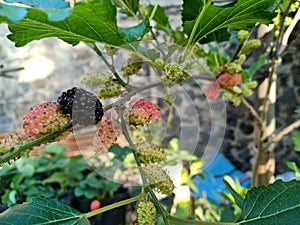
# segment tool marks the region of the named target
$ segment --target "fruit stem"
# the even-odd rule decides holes
[[[99,57],[103,60],[106,65],[111,71],[113,73],[119,84],[126,88],[127,85],[128,87],[128,84],[124,81],[123,80],[120,76],[115,69],[107,60],[100,49],[99,49],[95,43],[85,43],[87,46],[94,50]]]
[[[92,217],[107,211],[113,209],[114,209],[121,206],[129,204],[138,200],[144,197],[146,194],[145,192],[141,192],[140,194],[131,198],[117,202],[107,206],[101,208],[84,214],[85,217],[88,218]]]
[[[60,130],[56,131],[39,138],[32,141],[28,142],[24,144],[18,145],[13,146],[13,150],[0,157],[0,164],[7,162],[10,160],[15,158],[19,154],[23,151],[27,150],[39,145],[52,139],[54,139],[58,137],[64,132],[72,127],[72,123],[70,123]]]
[[[201,20],[203,18],[206,11],[210,4],[211,4],[212,0],[208,0],[207,2],[205,1],[203,1],[204,5],[200,13],[197,18],[190,35],[188,41],[187,45],[186,46],[187,49],[190,49],[193,44],[194,40],[193,40],[195,36],[197,30]]]

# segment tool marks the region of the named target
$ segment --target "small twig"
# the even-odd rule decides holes
[[[138,195],[128,199],[126,199],[122,201],[117,202],[101,208],[84,214],[85,217],[88,218],[92,217],[107,211],[115,208],[120,207],[124,205],[131,204],[129,203],[135,202],[140,199],[144,197],[146,194],[147,193],[143,192]]]
[[[60,130],[56,131],[39,138],[21,145],[15,145],[12,150],[12,151],[9,152],[0,157],[0,164],[7,162],[16,157],[22,152],[26,150],[31,149],[36,146],[40,145],[48,141],[56,138],[59,137],[62,133],[66,131],[72,127],[72,123],[70,123]]]
[[[260,129],[261,127],[262,129],[262,123],[261,119],[258,114],[256,110],[254,108],[245,98],[241,97],[241,103],[248,109],[250,113],[254,118],[256,122]]]
[[[287,16],[289,12],[289,10],[291,6],[294,1],[295,0],[289,0],[288,4],[283,14],[284,15],[281,15],[279,26],[279,33],[276,44],[276,51],[278,51],[278,49],[279,49],[282,42],[282,41],[284,34],[284,25],[285,19]]]
[[[283,53],[285,49],[286,49],[288,45],[288,41],[291,34],[297,24],[300,19],[300,8],[298,8],[297,12],[294,17],[292,21],[286,30],[283,36],[282,41],[280,48],[279,48],[277,53],[278,55],[282,55],[282,51]]]
[[[270,144],[275,143],[279,141],[286,135],[293,131],[295,129],[299,127],[300,127],[300,119],[298,120],[293,123],[289,125],[281,131],[276,135],[269,141],[265,144],[265,145],[267,148]]]

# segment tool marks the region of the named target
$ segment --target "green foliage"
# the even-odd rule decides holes
[[[59,198],[60,194],[61,194],[69,189],[74,189],[75,196],[80,197],[82,196],[88,199],[96,198],[99,199],[105,198],[107,194],[111,194],[117,189],[118,185],[111,181],[104,179],[87,165],[85,161],[81,155],[69,157],[65,154],[66,147],[58,144],[52,144],[43,149],[40,155],[33,158],[23,157],[11,165],[5,164],[0,170],[0,192],[2,204],[7,205],[29,201],[33,198],[38,197],[49,197]]]
[[[56,200],[38,199],[33,199],[31,202],[13,206],[0,215],[0,220],[2,225],[20,225],[18,224],[27,225],[31,225],[46,224],[53,225],[57,224],[72,225],[89,225],[90,223],[86,217],[82,214],[70,207]]]
[[[139,0],[112,0],[112,1],[117,7],[121,8],[121,11],[125,13],[129,16],[133,16],[137,13],[139,6]]]
[[[129,28],[123,28],[119,27],[118,29],[119,33],[124,40],[129,43],[132,42],[136,41],[140,41],[143,36],[147,33],[149,32],[150,28],[149,20],[147,19],[146,19],[137,25]]]
[[[37,9],[29,9],[26,17],[20,21],[9,25],[9,28],[12,33],[7,37],[11,40],[18,46],[23,46],[34,40],[38,40],[49,37],[57,37],[73,45],[77,45],[80,41],[85,42],[103,42],[114,45],[121,45],[125,43],[118,33],[116,22],[116,8],[109,0],[97,0],[86,3],[82,2],[75,4],[72,15],[63,21],[55,22],[49,21],[43,12]]]
[[[184,30],[185,34],[191,35],[197,20],[200,16],[201,19],[197,28],[196,32],[193,37],[192,43],[200,42],[204,44],[213,40],[218,42],[230,39],[228,35],[223,35],[227,32],[226,29],[229,28],[235,30],[245,30],[253,28],[257,22],[265,24],[271,23],[274,16],[273,12],[276,7],[276,2],[273,0],[263,0],[259,1],[255,0],[239,0],[234,6],[228,7],[216,7],[218,6],[204,4],[204,1],[198,0],[184,0],[182,15]],[[221,30],[223,34],[218,33]]]
[[[263,67],[263,66],[268,64],[268,52],[264,52],[266,53],[260,55],[257,60],[256,62],[251,63],[250,67],[248,69],[244,69],[242,73],[243,79],[246,80],[251,80],[254,75],[259,69]]]
[[[231,195],[233,196],[234,200],[238,207],[242,208],[243,206],[244,198],[234,189],[232,183],[231,186],[229,182],[230,182],[229,178],[231,177],[225,176],[224,178],[224,182]]]
[[[296,131],[295,134],[294,134],[292,139],[294,144],[294,148],[296,151],[300,151],[300,131]]]
[[[274,224],[278,224],[293,225],[298,223],[299,214],[300,202],[300,197],[295,193],[299,193],[300,189],[300,181],[296,181],[284,182],[281,180],[279,180],[274,183],[270,185],[266,186],[259,187],[255,187],[249,190],[246,196],[242,211],[242,215],[236,222],[241,225]]]

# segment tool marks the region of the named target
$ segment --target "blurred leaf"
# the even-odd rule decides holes
[[[34,164],[36,164],[33,159],[29,158],[21,158],[20,160],[16,161],[15,165],[19,173],[26,177],[32,177],[35,172],[35,168]]]
[[[294,144],[294,148],[296,151],[300,151],[300,131],[296,131],[292,138]]]
[[[68,184],[66,184],[66,178],[67,180],[66,174],[62,172],[56,172],[54,173],[49,177],[43,180],[43,183],[46,184],[50,184],[57,183],[61,186],[63,187]]]
[[[131,149],[127,147],[123,148],[122,148],[118,145],[113,145],[110,149],[109,151],[115,154],[115,158],[121,161],[123,161],[126,157],[127,155],[131,153]]]
[[[237,204],[238,207],[243,208],[243,204],[244,200],[242,196],[235,190],[234,191],[233,186],[232,181],[230,185],[230,180],[227,178],[231,178],[229,176],[225,176],[223,180],[223,182],[224,182],[226,186],[228,191],[230,192],[234,199],[236,204]]]
[[[0,23],[7,22],[16,22],[24,18],[27,14],[27,9],[22,7],[0,3]]]
[[[197,160],[190,163],[190,176],[194,176],[200,174],[201,172],[201,168],[203,165],[203,161],[200,159]]]
[[[65,2],[64,0],[54,0],[50,1],[32,0],[5,0],[5,2],[12,3],[22,3],[28,6],[31,6],[35,8],[38,8],[47,14],[49,21],[58,21],[63,20],[68,17],[71,16],[72,12],[69,2]],[[24,18],[23,17],[19,19],[14,21],[15,22],[20,20]]]
[[[4,0],[5,2],[10,3],[22,3],[26,5],[31,6],[38,8],[47,8],[52,9],[50,8],[57,9],[62,9],[69,8],[70,6],[69,2],[65,2],[64,0],[53,0],[49,1],[41,0]]]
[[[184,166],[181,171],[181,180],[180,185],[186,185],[188,182],[190,178],[189,175],[188,171]]]
[[[206,42],[205,39],[214,39],[219,42],[220,40],[224,40],[224,34],[220,34],[220,32],[217,36],[215,32],[222,30],[226,33],[228,31],[224,30],[228,28],[235,30],[239,30],[243,29],[246,30],[250,29],[255,26],[256,23],[268,24],[272,23],[272,19],[275,17],[274,11],[276,7],[276,0],[239,0],[234,6],[228,7],[219,7],[212,5],[207,6],[205,9],[202,0],[184,0],[182,15],[182,19],[184,24],[184,32],[188,35],[190,35],[193,29],[196,20],[199,15],[202,15],[201,20],[196,30],[195,34],[193,38],[192,43],[201,42]],[[219,40],[218,37],[223,37]]]
[[[117,7],[121,8],[121,11],[125,13],[130,16],[131,16],[135,15],[138,10],[139,6],[139,0],[112,0],[112,1]]]
[[[124,44],[125,42],[118,33],[116,22],[116,7],[112,4],[110,0],[96,0],[92,1],[75,3],[72,15],[64,20],[59,22],[49,21],[44,13],[37,9],[28,9],[28,14],[24,19],[18,22],[9,24],[9,28],[12,33],[7,37],[14,42],[17,47],[23,46],[34,40],[38,40],[50,37],[57,37],[70,44],[76,45],[80,42],[92,42],[90,43],[99,42],[118,46]]]
[[[259,55],[259,57],[256,62],[251,63],[250,67],[248,69],[244,69],[242,73],[243,80],[247,80],[252,79],[252,78],[257,71],[265,65],[269,64],[268,63],[268,57],[269,53],[268,52],[264,52],[266,53]]]
[[[241,225],[273,224],[277,224],[292,225],[298,224],[300,213],[300,195],[296,194],[300,192],[300,181],[296,181],[284,182],[281,180],[279,180],[274,183],[270,185],[266,186],[256,187],[249,190],[246,196],[243,207],[241,217],[235,222]]]
[[[164,9],[160,6],[158,5],[154,14],[153,18],[152,18],[156,23],[156,28],[161,29],[170,29],[170,26],[169,21]],[[151,5],[144,5],[145,9],[144,10],[148,13],[143,16],[145,17],[150,17],[155,6]]]
[[[77,211],[69,206],[62,203],[56,200],[38,199],[33,199],[32,202],[16,205],[12,207],[0,214],[0,218],[1,224],[6,225],[31,225],[46,224],[53,225],[57,224],[72,225],[90,225],[90,223],[86,217],[82,214]]]
[[[286,164],[288,167],[289,168],[293,171],[294,171],[297,179],[299,180],[300,178],[300,168],[298,168],[297,164],[294,162],[286,162]]]
[[[297,113],[300,114],[300,109],[298,109],[294,111]]]
[[[136,41],[140,41],[146,33],[148,33],[150,30],[151,29],[150,24],[148,19],[146,19],[139,24],[135,26],[126,28],[119,27],[118,30],[119,33],[124,40],[129,43]]]

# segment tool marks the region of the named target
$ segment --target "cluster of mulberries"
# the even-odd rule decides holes
[[[165,69],[164,70],[165,74],[165,78],[168,80],[172,81],[176,83],[181,84],[190,78],[189,74],[183,70],[183,68],[178,64],[173,62],[165,65]]]
[[[125,114],[126,114],[128,120],[128,124],[131,125],[136,126],[143,125],[152,121],[156,120],[160,117],[161,113],[159,109],[155,104],[151,103],[144,99],[135,99],[131,102],[130,102]]]
[[[261,41],[258,39],[252,39],[254,40],[250,40],[246,42],[241,50],[241,54],[245,54],[246,55],[250,54],[252,50],[259,47],[260,45],[261,47]]]
[[[156,145],[147,141],[141,141],[143,142],[136,143],[135,148],[136,146],[136,150],[141,162],[145,164],[152,163],[160,162],[166,159],[167,154],[166,153],[163,149]]]
[[[103,111],[102,105],[99,99],[92,93],[80,88],[74,87],[64,92],[58,97],[57,102],[59,103],[64,114],[71,116],[73,125],[77,125],[77,124],[86,126],[90,125],[94,125],[101,121],[104,112]]]
[[[136,208],[137,220],[137,224],[140,225],[154,225],[156,221],[156,209],[154,205],[151,201],[141,201],[137,204]]]
[[[142,63],[143,63],[140,58],[133,54],[129,57],[129,58],[126,64],[122,67],[122,71],[124,76],[130,76],[136,74],[142,67]]]
[[[99,128],[97,130],[97,137],[99,138],[101,146],[105,148],[107,150],[114,144],[115,144],[120,133],[120,123],[117,121],[110,118],[107,117],[109,116],[104,115],[102,118],[101,122],[98,124]]]
[[[24,136],[32,140],[43,136],[50,133],[61,129],[67,125],[71,122],[71,117],[63,113],[59,104],[54,102],[50,102],[48,103],[42,103],[31,109],[26,113],[23,119],[23,128]]]
[[[88,74],[83,77],[82,78],[80,82],[81,83],[85,85],[92,86],[103,85],[107,84],[111,82],[113,78],[111,74],[103,73],[94,73],[92,74]]]
[[[121,89],[120,85],[115,83],[111,83],[111,84],[99,87],[95,92],[95,95],[100,99],[111,98],[119,96]]]
[[[155,188],[164,194],[168,195],[173,193],[175,187],[173,182],[169,176],[161,166],[152,163],[152,164],[145,165],[143,168],[143,170],[147,179],[149,183],[155,186]]]

